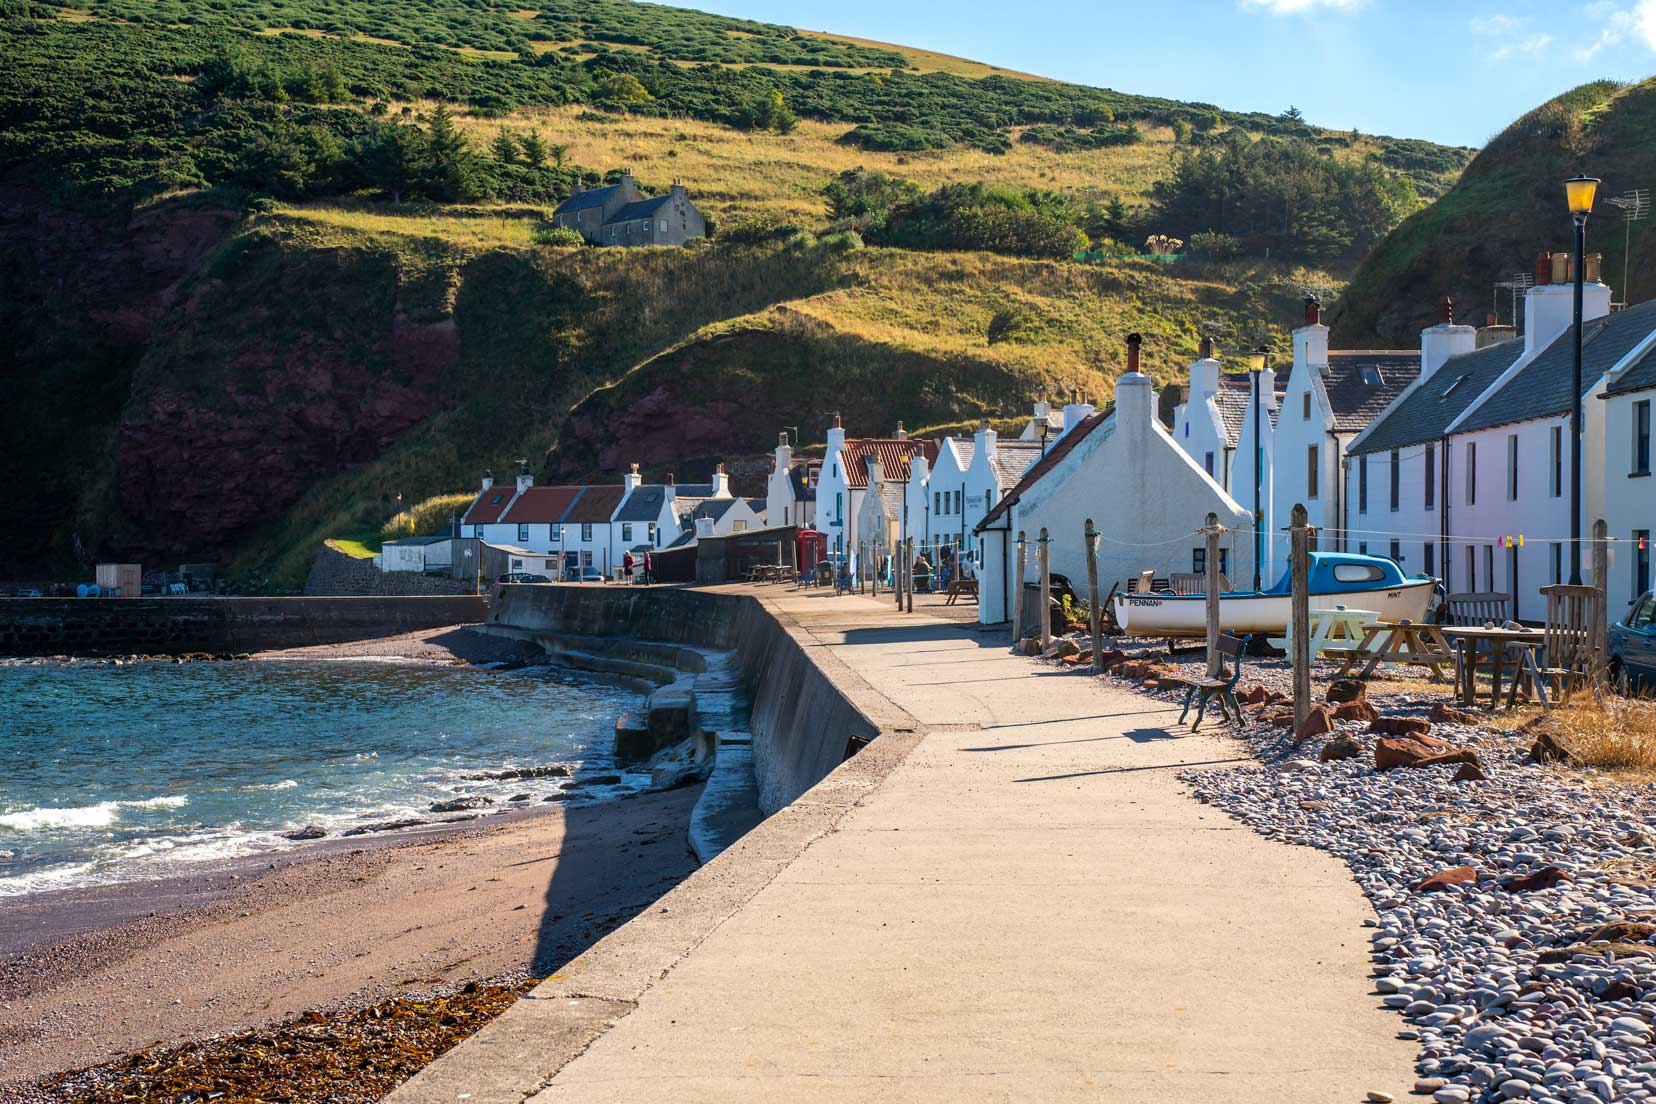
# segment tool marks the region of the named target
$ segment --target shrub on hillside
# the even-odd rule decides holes
[[[947,149],[955,144],[954,138],[942,130],[903,123],[866,123],[857,125],[841,139],[844,143],[868,150],[892,152],[912,152]]]
[[[580,247],[585,245],[585,239],[578,231],[570,227],[555,226],[548,224],[535,228],[532,232],[532,240],[538,245],[558,247]]]
[[[1036,190],[1025,191],[979,183],[943,186],[916,202],[892,209],[879,243],[914,249],[945,250],[979,250],[1027,257],[1064,258],[1086,248],[1088,236],[1079,228],[1073,202],[1067,196]]]
[[[1233,258],[1241,254],[1242,250],[1241,243],[1231,235],[1214,231],[1202,231],[1191,236],[1187,244],[1189,252],[1204,257],[1223,260]]]
[[[475,496],[471,494],[441,495],[428,498],[396,514],[379,528],[380,539],[386,541],[409,536],[429,536],[440,535],[448,531],[451,516],[463,513]]]

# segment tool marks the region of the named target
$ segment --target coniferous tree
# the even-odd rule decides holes
[[[492,150],[496,159],[505,164],[512,164],[517,161],[519,150],[518,141],[503,127],[498,131],[491,144]]]
[[[430,170],[426,190],[432,198],[450,202],[466,201],[477,198],[478,193],[473,153],[464,134],[460,132],[445,104],[439,103],[429,119],[426,142],[430,163]]]
[[[549,153],[547,145],[540,135],[537,129],[530,129],[527,133],[519,136],[517,141],[521,149],[524,160],[529,167],[536,169],[543,167],[548,159]]]

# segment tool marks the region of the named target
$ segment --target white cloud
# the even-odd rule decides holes
[[[1591,42],[1573,52],[1576,59],[1582,62],[1590,61],[1602,51],[1616,47],[1629,40],[1643,44],[1656,52],[1656,0],[1638,0],[1630,6],[1611,0],[1594,0],[1581,10],[1586,19],[1598,25],[1598,33]]]
[[[1474,35],[1488,41],[1487,56],[1494,61],[1515,57],[1540,55],[1554,41],[1551,34],[1530,30],[1530,17],[1516,17],[1503,14],[1493,14],[1473,18],[1469,23],[1469,28]]]
[[[1636,31],[1650,49],[1656,52],[1656,0],[1641,0],[1634,13]]]
[[[1276,15],[1303,13],[1323,9],[1350,10],[1362,6],[1367,0],[1242,0],[1242,7],[1247,8],[1262,8]]]

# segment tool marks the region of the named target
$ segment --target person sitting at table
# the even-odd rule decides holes
[[[914,589],[920,593],[931,593],[931,566],[923,552],[917,555],[912,568]]]

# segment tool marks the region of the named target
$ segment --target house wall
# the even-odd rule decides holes
[[[1268,587],[1275,582],[1281,560],[1275,538],[1279,523],[1273,500],[1275,495],[1274,438],[1270,407],[1274,394],[1274,374],[1268,369],[1260,374],[1258,398],[1259,408],[1257,421],[1260,444],[1258,451],[1260,472],[1258,496],[1259,521],[1264,537],[1260,547],[1264,556],[1259,573],[1261,587]],[[1252,585],[1253,542],[1255,495],[1254,467],[1255,451],[1255,418],[1251,409],[1244,419],[1233,461],[1229,496],[1248,510],[1249,571],[1247,575],[1230,574],[1234,586],[1245,587]]]
[[[1611,537],[1629,544],[1612,544],[1608,578],[1608,604],[1613,620],[1635,596],[1635,588],[1641,581],[1650,586],[1650,581],[1635,578],[1639,561],[1638,550],[1632,542],[1635,532],[1656,533],[1656,475],[1634,475],[1633,441],[1635,403],[1649,402],[1656,417],[1656,387],[1613,395],[1603,401],[1605,418],[1604,513]],[[1648,562],[1656,564],[1656,548],[1647,549]]]
[[[1427,442],[1397,449],[1399,480],[1398,510],[1390,508],[1391,453],[1385,452],[1352,456],[1346,464],[1342,508],[1348,525],[1343,534],[1338,531],[1339,519],[1334,519],[1333,539],[1324,541],[1322,546],[1391,557],[1391,540],[1399,541],[1400,563],[1406,574],[1431,574],[1444,581],[1451,592],[1478,589],[1465,584],[1464,558],[1443,557],[1441,539],[1444,458],[1441,442]],[[1365,458],[1368,470],[1368,507],[1364,512],[1360,493],[1361,473]],[[1426,494],[1427,454],[1432,456],[1432,499],[1428,507]],[[1452,454],[1449,495],[1457,494],[1453,476],[1460,473]],[[1451,498],[1451,517],[1455,517],[1457,499]],[[1427,544],[1432,547],[1428,564]]]
[[[835,426],[829,430],[824,463],[819,480],[817,496],[817,529],[825,534],[828,552],[842,552],[856,544],[856,518],[862,503],[862,492],[848,487],[842,452],[845,442],[844,429]]]
[[[965,508],[967,466],[961,464],[961,455],[952,439],[946,439],[940,448],[936,465],[923,492],[924,530],[918,537],[928,546],[943,545],[959,545],[985,511],[979,511],[977,518],[967,519]]]
[[[1334,420],[1317,366],[1296,364],[1284,393],[1273,438],[1272,510],[1279,527],[1287,524],[1296,503],[1306,507],[1310,524],[1324,530],[1321,547],[1332,547],[1340,521],[1337,513],[1340,485],[1340,466],[1350,435],[1336,436],[1330,433]],[[1287,563],[1288,545],[1286,534],[1273,530],[1271,540],[1272,561],[1278,565]],[[1316,448],[1316,480],[1311,479],[1311,450]],[[1308,393],[1311,400],[1310,415],[1306,417],[1305,398]],[[1243,492],[1243,500],[1251,502],[1251,486]]]
[[[1189,385],[1187,401],[1175,408],[1173,436],[1180,448],[1200,466],[1207,470],[1208,456],[1212,458],[1211,474],[1222,488],[1230,489],[1232,452],[1214,395],[1217,391],[1221,365],[1216,358],[1203,358],[1191,364],[1188,370]]]

